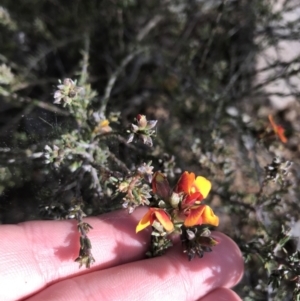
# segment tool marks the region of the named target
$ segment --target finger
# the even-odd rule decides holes
[[[165,256],[133,262],[120,266],[87,274],[57,283],[49,287],[29,300],[34,301],[42,300],[47,301],[53,300],[58,301],[101,300],[118,301],[116,300],[129,301],[140,300],[147,301],[160,300],[169,301],[197,300],[218,287],[224,287],[229,288],[235,285],[240,279],[243,273],[243,262],[241,254],[237,246],[231,239],[220,233],[213,234],[220,243],[215,247],[211,253],[206,253],[203,259],[195,258],[193,261],[189,262],[186,255],[182,253],[181,245],[177,245],[168,252]]]
[[[124,210],[92,218],[87,218],[85,221],[92,225],[93,229],[88,234],[92,244],[92,252],[96,261],[90,270],[83,268],[79,270],[78,263],[74,262],[79,252],[79,237],[76,221],[38,221],[28,222],[17,225],[4,225],[0,227],[0,239],[1,243],[0,254],[0,281],[1,285],[0,300],[14,300],[27,296],[40,290],[49,284],[72,275],[76,275],[89,272],[98,269],[104,269],[142,258],[148,247],[149,235],[146,231],[136,234],[135,228],[139,220],[145,212],[147,208],[141,208],[130,215]],[[13,285],[17,285],[18,289],[14,289]]]
[[[200,301],[217,301],[215,300],[222,301],[242,301],[242,300],[236,293],[229,289],[225,288],[217,288],[219,289],[215,289],[215,290],[199,300]]]

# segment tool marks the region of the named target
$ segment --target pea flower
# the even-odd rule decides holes
[[[186,195],[184,200],[184,204],[187,205],[196,201],[201,201],[205,198],[206,198],[208,194],[211,189],[211,182],[205,178],[199,175],[196,179],[194,173],[189,173],[185,171],[180,178],[175,188],[175,192],[179,193],[183,193]]]
[[[184,172],[180,178],[172,193],[165,175],[159,172],[156,172],[153,177],[152,184],[152,188],[153,192],[163,199],[163,204],[167,207],[169,206],[169,216],[167,213],[165,208],[150,208],[149,210],[139,223],[135,231],[138,232],[151,225],[152,225],[155,220],[159,222],[168,233],[174,230],[173,222],[170,218],[171,214],[176,221],[182,220],[185,227],[191,227],[204,224],[207,225],[218,226],[219,220],[211,208],[207,205],[200,204],[201,202],[208,194],[211,188],[211,182],[202,176],[195,178],[195,174],[193,173]],[[174,198],[179,201],[174,202]]]
[[[195,178],[195,174],[193,173],[184,172],[178,182],[175,188],[175,192],[183,194],[183,199],[180,206],[185,216],[184,225],[188,227],[205,224],[216,226],[218,226],[219,222],[219,218],[215,215],[213,211],[208,205],[203,205],[199,203],[205,198],[206,198],[211,188],[211,182],[205,178],[201,176]]]
[[[278,125],[274,122],[273,117],[274,116],[270,115],[268,117],[274,132],[279,138],[283,143],[287,143],[287,139],[285,135],[285,130],[282,126]]]
[[[172,232],[174,230],[174,226],[168,214],[163,209],[159,208],[149,208],[149,210],[140,221],[137,226],[136,228],[136,232],[138,232],[153,224],[156,221],[158,221],[168,233]]]
[[[112,129],[109,125],[110,122],[106,119],[105,120],[101,120],[94,129],[93,132],[93,134],[97,135],[99,134],[108,133],[112,131]]]
[[[210,252],[212,247],[218,243],[212,236],[208,226],[218,226],[219,222],[219,218],[214,213],[212,209],[207,205],[202,204],[201,201],[206,198],[211,188],[211,182],[202,176],[195,177],[195,173],[190,173],[186,171],[181,176],[174,189],[171,189],[166,176],[160,172],[155,172],[152,178],[152,190],[155,195],[152,202],[154,204],[142,218],[136,228],[136,233],[152,225],[151,245],[150,250],[147,255],[151,257],[161,255],[172,245],[172,241],[167,236],[172,233],[179,233],[181,239],[184,251],[188,256],[190,261],[197,255],[201,258],[205,252]]]

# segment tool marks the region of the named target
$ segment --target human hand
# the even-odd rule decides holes
[[[13,300],[42,301],[74,301],[105,300],[114,301],[139,300],[143,301],[170,300],[174,301],[193,300],[209,301],[222,300],[235,301],[242,300],[229,289],[239,281],[243,273],[243,261],[239,250],[235,243],[223,234],[214,232],[213,236],[220,242],[211,253],[206,253],[203,259],[196,258],[189,262],[179,246],[174,246],[163,256],[144,260],[144,255],[149,245],[149,232],[145,231],[135,234],[135,227],[139,220],[145,213],[146,208],[140,208],[130,215],[125,210],[85,219],[93,228],[89,233],[89,237],[92,243],[92,252],[96,261],[90,269],[78,269],[78,264],[73,261],[78,256],[79,246],[79,236],[75,221],[36,221],[28,222],[17,225],[0,225],[0,239],[1,243],[0,254],[0,301],[6,301]]]

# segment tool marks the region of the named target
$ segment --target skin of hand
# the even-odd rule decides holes
[[[221,300],[236,301],[241,300],[230,288],[237,284],[243,275],[243,262],[241,254],[235,243],[229,238],[223,234],[216,232],[212,235],[220,242],[210,253],[206,253],[202,259],[197,258],[189,262],[186,255],[182,251],[179,241],[161,257],[146,259],[144,255],[149,246],[150,232],[146,231],[135,234],[135,228],[139,220],[146,213],[147,208],[140,208],[130,215],[124,210],[85,219],[93,228],[88,234],[92,244],[92,252],[96,261],[90,269],[78,268],[78,264],[73,260],[78,256],[79,248],[79,236],[75,221],[35,221],[27,222],[16,225],[0,225],[0,239],[1,243],[0,254],[0,300],[5,301],[19,300],[36,301],[40,300],[47,301],[92,301],[96,300],[105,301],[149,301],[163,300],[194,301],[198,300],[205,301]]]

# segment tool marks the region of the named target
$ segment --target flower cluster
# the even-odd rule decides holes
[[[75,98],[82,88],[78,87],[76,82],[69,78],[67,78],[63,80],[63,84],[59,79],[59,85],[57,86],[58,90],[55,91],[54,96],[55,101],[53,102],[56,104],[60,104],[62,100],[64,104],[63,103],[64,106],[69,105],[71,104],[73,99]]]
[[[127,141],[127,143],[131,143],[133,140],[135,136],[136,136],[142,140],[144,144],[151,146],[153,145],[153,144],[151,136],[155,135],[155,131],[154,129],[157,123],[157,120],[147,120],[146,116],[144,115],[139,114],[136,118],[137,124],[131,124],[131,126],[130,135]]]
[[[284,183],[285,179],[289,172],[293,164],[293,162],[289,161],[282,161],[279,157],[275,157],[272,162],[272,163],[265,166],[265,182],[271,181],[275,182]]]
[[[48,145],[47,144],[44,148],[45,150],[44,155],[46,164],[53,163],[54,167],[57,168],[58,168],[64,159],[65,155],[65,151],[63,149],[56,145],[53,145],[52,148]]]
[[[154,256],[162,254],[170,245],[170,241],[166,236],[174,232],[181,234],[182,241],[185,247],[185,251],[190,259],[194,258],[195,253],[202,258],[203,252],[212,250],[210,248],[218,243],[210,235],[209,226],[218,226],[219,219],[208,205],[202,204],[202,202],[207,196],[211,188],[211,183],[205,178],[201,176],[195,177],[195,173],[184,172],[177,183],[174,189],[170,188],[168,181],[165,175],[160,172],[156,172],[153,176],[152,183],[152,190],[158,197],[155,206],[150,207],[148,212],[145,214],[136,227],[136,233],[151,225],[153,230],[151,234],[155,237],[152,241],[155,245],[152,244],[150,255]],[[165,245],[167,248],[160,248]]]
[[[128,208],[129,213],[132,213],[136,207],[143,205],[149,205],[150,203],[149,199],[151,198],[151,188],[149,185],[152,179],[152,171],[153,167],[151,165],[151,161],[147,164],[145,163],[137,168],[134,174],[128,176],[119,183],[117,190],[120,193],[124,194],[123,199],[123,205],[122,203],[123,208]]]

